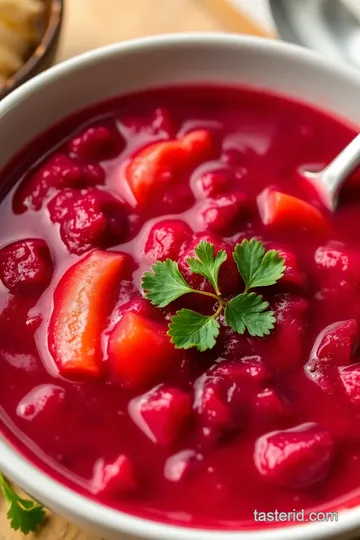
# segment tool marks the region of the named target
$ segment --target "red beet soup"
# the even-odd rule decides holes
[[[360,204],[360,174],[354,174],[345,187],[337,212],[330,215],[300,173],[302,167],[322,168],[354,137],[356,129],[303,104],[255,90],[189,87],[163,89],[117,99],[72,116],[33,143],[1,174],[0,241],[0,418],[3,434],[34,464],[80,493],[122,511],[160,521],[195,527],[234,529],[261,527],[253,512],[331,510],[354,504],[360,471],[360,360],[357,349],[360,315],[360,241],[358,231]],[[282,261],[285,269],[273,285],[256,287],[274,320],[262,337],[247,328],[235,332],[225,312],[218,317],[218,330],[207,350],[180,347],[168,334],[170,321],[183,307],[214,319],[225,301],[243,293],[247,282],[235,263],[232,252],[247,238]],[[167,266],[169,258],[191,287],[207,294],[186,294],[162,307],[144,297],[142,274]],[[189,263],[201,241],[223,257],[218,276],[220,303],[216,301],[210,281]],[[265,314],[254,310],[252,323]],[[234,323],[240,325],[241,311]]]

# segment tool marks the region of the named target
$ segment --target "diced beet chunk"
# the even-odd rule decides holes
[[[107,223],[104,215],[101,211],[99,205],[93,204],[93,199],[90,197],[85,197],[75,202],[73,207],[67,214],[60,224],[60,234],[63,241],[70,253],[81,254],[87,252],[92,248],[102,246],[104,237],[106,232]]]
[[[172,482],[179,482],[185,479],[190,473],[193,469],[195,465],[200,459],[201,455],[197,454],[195,450],[183,450],[173,455],[166,460],[164,468],[164,477],[168,480]]]
[[[271,244],[269,247],[270,249],[274,249],[278,251],[280,256],[284,259],[285,267],[285,271],[283,276],[278,282],[278,286],[283,290],[300,290],[305,288],[307,281],[305,273],[300,269],[299,262],[297,256],[291,251],[287,248],[284,248],[275,244]]]
[[[320,270],[328,270],[332,271],[333,269],[339,272],[343,272],[348,270],[349,266],[349,257],[347,253],[343,244],[339,242],[331,242],[324,246],[321,246],[316,250],[315,255],[315,262]]]
[[[286,414],[286,409],[285,404],[278,392],[273,388],[266,388],[258,393],[253,403],[253,413],[254,417],[257,422],[267,421],[268,419],[280,417]]]
[[[205,375],[200,378],[196,383],[196,390],[195,395],[194,408],[197,417],[203,426],[210,427],[218,427],[223,429],[227,429],[233,426],[233,418],[232,411],[221,390],[221,386],[216,379],[213,380]]]
[[[56,414],[61,410],[65,397],[65,390],[60,386],[52,384],[45,384],[34,387],[19,403],[16,410],[18,416],[24,420],[31,421],[38,418],[52,422],[56,418]]]
[[[65,245],[71,253],[82,254],[94,247],[109,247],[124,240],[128,232],[129,227],[126,213],[122,203],[109,194],[96,189],[92,188],[84,190],[67,189],[59,192],[48,204],[48,210],[52,221],[60,224],[60,235]]]
[[[358,342],[358,326],[356,320],[350,319],[351,320],[336,322],[326,327],[317,337],[310,354],[309,359],[305,366],[305,374],[326,393],[333,393],[339,376],[337,368],[349,365],[353,354]]]
[[[247,175],[253,164],[259,159],[259,155],[257,151],[249,146],[240,148],[237,145],[230,142],[225,144],[223,149],[221,158],[223,162],[224,162],[231,167],[236,167],[241,174],[241,176]]]
[[[179,256],[179,267],[186,280],[192,288],[214,292],[210,283],[203,277],[192,272],[187,262],[189,258],[196,257],[195,248],[203,240],[213,244],[215,248],[215,254],[220,250],[225,250],[227,254],[227,259],[222,265],[219,272],[219,287],[221,292],[224,296],[241,291],[242,281],[233,258],[231,246],[212,234],[198,234],[195,238],[183,253]]]
[[[324,479],[328,474],[334,454],[333,442],[329,433],[313,422],[300,425],[294,428],[281,431],[274,431],[259,438],[256,442],[254,456],[255,465],[260,474],[269,481],[276,484],[294,489],[302,489],[312,485]]]
[[[102,459],[100,459],[95,463],[92,482],[92,490],[95,494],[106,497],[123,496],[133,493],[136,489],[138,484],[133,463],[129,457],[123,454],[122,454],[112,463],[107,463]]]
[[[196,182],[197,188],[201,194],[207,197],[214,197],[226,192],[229,186],[230,182],[230,171],[226,170],[217,170],[202,174]]]
[[[129,223],[127,214],[124,205],[119,200],[109,193],[95,189],[90,189],[89,192],[97,200],[102,212],[105,216],[107,225],[104,240],[104,246],[108,247],[123,242],[125,240],[129,230]]]
[[[350,360],[358,341],[358,325],[356,321],[352,319],[335,323],[325,328],[319,335],[315,343],[313,351],[319,359],[330,359],[336,366],[348,364]]]
[[[39,239],[29,239],[16,242],[5,247],[0,252],[0,278],[5,286],[12,292],[16,292],[35,289],[39,290],[45,289],[51,281],[53,270],[53,264],[49,250],[45,242]]]
[[[161,134],[169,136],[174,136],[176,132],[176,127],[171,117],[171,112],[164,108],[159,107],[155,109],[151,118],[151,122],[150,126],[152,133],[157,134]]]
[[[269,376],[259,357],[246,357],[233,361],[224,360],[213,366],[195,381],[194,411],[199,422],[205,428],[216,429],[220,434],[237,427],[243,423],[244,415],[249,407],[249,404],[263,387]]]
[[[206,200],[200,212],[200,219],[205,229],[215,233],[230,234],[234,226],[246,222],[250,215],[250,209],[248,204],[246,195],[242,193],[230,193],[212,199]]]
[[[212,376],[217,378],[220,377],[225,380],[229,381],[231,385],[235,383],[240,384],[244,384],[248,387],[253,385],[257,386],[261,385],[269,380],[269,374],[260,356],[253,355],[255,356],[245,356],[237,360],[223,361],[214,365],[213,369],[211,370]]]
[[[82,164],[82,172],[84,180],[84,185],[88,186],[104,185],[106,176],[105,171],[99,164],[95,163],[90,163],[88,164]]]
[[[192,235],[192,230],[183,220],[165,220],[157,223],[151,228],[145,244],[144,253],[150,258],[154,260],[161,260],[163,261],[169,258],[173,260],[177,260],[182,250],[187,243],[191,241]]]
[[[299,297],[288,295],[280,295],[275,303],[274,309],[277,322],[273,337],[278,347],[275,351],[278,357],[274,361],[274,367],[285,370],[290,369],[294,366],[299,365],[302,359],[306,341],[307,317],[309,309],[309,304],[307,300]]]
[[[297,259],[294,253],[280,249],[278,254],[284,259],[285,265],[285,271],[283,276],[279,282],[282,285],[290,285],[296,287],[300,289],[306,285],[306,276],[299,268]]]
[[[315,262],[315,278],[319,286],[325,286],[329,287],[336,286],[340,283],[345,281],[351,286],[358,286],[360,283],[359,271],[360,261],[360,251],[347,248],[340,242],[331,242],[323,246],[321,246],[316,250],[314,258]]]
[[[114,129],[99,125],[101,126],[93,126],[88,128],[73,139],[68,144],[69,151],[83,161],[88,162],[97,162],[114,158],[118,156],[124,147],[124,142],[119,132]]]
[[[24,212],[28,209],[39,210],[45,200],[53,190],[59,190],[68,187],[84,187],[86,183],[85,178],[88,171],[84,175],[84,170],[81,164],[77,162],[65,154],[54,154],[33,170],[26,176],[16,192],[14,198],[14,208],[16,212],[20,213]]]
[[[350,401],[356,405],[360,406],[360,364],[355,364],[339,368],[339,374],[341,382],[344,388],[346,394]]]
[[[83,195],[84,191],[80,191],[75,189],[68,188],[62,190],[50,200],[47,206],[51,221],[55,223],[60,223],[64,218],[72,209],[74,205]]]
[[[307,315],[309,308],[309,304],[307,300],[298,296],[289,293],[276,295],[272,306],[276,319],[276,324],[274,330],[265,340],[260,338],[249,338],[255,350],[262,356],[267,367],[274,371],[283,372],[291,371],[295,367],[299,366],[303,361],[303,357],[306,346],[307,326],[308,326]]]
[[[176,388],[168,387],[160,385],[138,398],[134,398],[129,405],[129,413],[133,421],[152,442],[164,446],[170,446],[176,441],[180,434],[186,426],[191,416],[191,398],[188,394]]]
[[[266,368],[258,356],[240,358],[236,360],[223,360],[215,364],[196,380],[195,384],[194,409],[197,420],[203,428],[202,434],[206,437],[215,440],[225,433],[243,424],[245,416],[249,410],[252,403],[261,392],[269,378]]]
[[[250,357],[254,355],[260,357],[260,356],[256,354],[251,342],[246,334],[239,334],[235,332],[229,327],[225,327],[220,335],[219,346],[220,344],[219,355],[222,357],[229,360],[235,360],[236,362],[240,359],[244,357]]]
[[[108,347],[109,367],[112,378],[120,385],[134,389],[149,387],[160,379],[175,362],[176,351],[166,333],[168,327],[164,325],[133,312],[129,312],[124,314],[111,333]]]
[[[135,133],[145,132],[146,134],[157,135],[166,138],[174,138],[178,129],[177,122],[173,119],[169,110],[162,107],[158,107],[149,115],[144,118],[144,115],[138,116],[131,116],[120,119],[122,124],[129,130]]]

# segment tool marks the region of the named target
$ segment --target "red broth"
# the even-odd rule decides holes
[[[1,186],[12,186],[1,202],[0,260],[0,417],[3,434],[31,461],[53,477],[82,494],[131,514],[169,523],[227,530],[268,526],[254,521],[254,511],[330,510],[353,504],[356,498],[360,473],[360,368],[357,345],[360,316],[360,243],[358,229],[360,206],[360,176],[354,175],[348,182],[335,215],[330,215],[298,171],[303,167],[319,168],[331,160],[355,135],[355,129],[313,108],[265,93],[241,89],[207,88],[162,89],[118,99],[71,117],[32,144],[1,176]],[[278,319],[272,335],[260,339],[238,334],[223,324],[215,348],[206,352],[175,350],[166,335],[166,326],[175,309],[186,306],[207,313],[213,306],[194,298],[182,299],[161,310],[142,298],[139,278],[158,259],[173,258],[194,286],[205,287],[202,279],[190,275],[186,261],[201,238],[227,250],[228,258],[220,272],[220,288],[225,295],[235,295],[244,289],[231,256],[234,244],[252,236],[261,239],[266,247],[280,249],[288,268],[279,283],[263,291]]]

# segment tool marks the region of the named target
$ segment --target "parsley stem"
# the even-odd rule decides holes
[[[192,292],[195,293],[210,297],[211,298],[212,298],[218,302],[222,302],[218,295],[206,291],[202,291],[193,289]]]
[[[215,319],[219,316],[226,305],[227,302],[221,298],[221,296],[216,295],[216,294],[205,291],[193,290],[192,292],[206,296],[211,298],[215,300],[219,305],[216,311],[211,317]]]
[[[225,304],[219,298],[219,305],[216,311],[211,317],[214,319],[218,319],[217,318],[221,313],[223,309]]]
[[[2,473],[0,473],[0,487],[3,489],[7,488],[8,486],[9,488],[9,484],[5,477],[4,477]]]

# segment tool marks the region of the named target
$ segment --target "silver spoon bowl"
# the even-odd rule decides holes
[[[302,175],[311,182],[318,192],[324,204],[330,211],[334,211],[337,205],[339,193],[342,187],[350,174],[360,166],[360,134],[359,134],[340,152],[333,161],[322,170],[318,172],[302,171]]]

